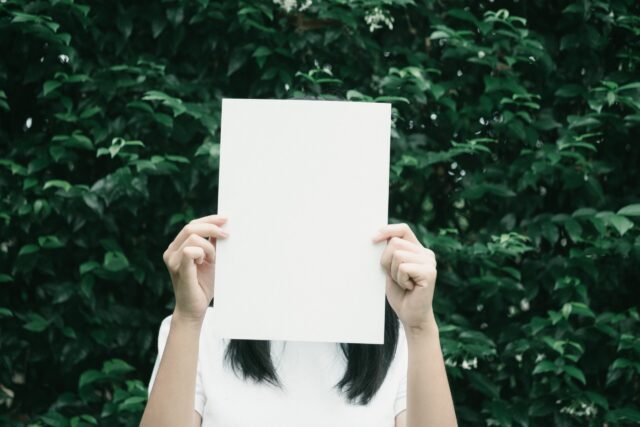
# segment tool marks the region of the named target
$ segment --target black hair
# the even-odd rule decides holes
[[[344,394],[350,403],[365,405],[372,399],[382,384],[395,355],[399,331],[399,322],[398,317],[385,298],[385,318],[384,345],[370,344],[339,343],[346,360],[346,369],[342,378],[334,387]],[[271,358],[271,341],[231,339],[225,351],[225,359],[230,365],[234,372],[245,380],[250,379],[256,382],[263,382],[277,386],[281,385]],[[303,93],[297,93],[286,99],[325,99],[344,100],[345,98],[336,93],[331,93],[324,97],[311,95]]]
[[[398,317],[385,298],[385,319],[384,344],[368,344],[338,343],[346,360],[346,369],[342,378],[334,387],[344,394],[350,403],[364,405],[368,404],[382,384],[395,355],[399,331],[399,322]],[[249,379],[254,381],[267,383],[277,386],[281,385],[270,354],[271,342],[264,340],[253,340],[231,339],[228,344],[225,353],[225,360],[236,374],[245,380]]]

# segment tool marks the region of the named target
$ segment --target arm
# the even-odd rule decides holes
[[[199,347],[199,338],[202,321],[182,318],[179,313],[174,312],[166,344],[147,404],[140,425],[141,427],[152,426],[173,426],[180,425],[201,426],[201,417],[194,409],[197,366],[197,358]]]
[[[226,221],[226,217],[212,215],[193,220],[182,229],[162,255],[171,277],[176,303],[164,349],[140,425],[146,427],[183,426],[201,426],[201,417],[195,409],[196,385],[200,333],[207,309],[213,297],[214,283],[215,244],[218,238],[226,238],[229,234],[220,228]]]
[[[430,322],[425,329],[407,329],[406,333],[408,349],[407,396],[406,427],[423,426],[453,426],[457,425],[453,403],[440,344],[438,328],[432,313]]]
[[[407,224],[388,224],[373,239],[374,243],[389,239],[381,258],[381,263],[386,273],[386,295],[389,302],[403,324],[407,341],[408,357],[407,380],[407,409],[396,416],[396,427],[456,426],[457,422],[439,339],[439,332],[432,308],[432,301],[437,277],[435,254],[421,244]]]

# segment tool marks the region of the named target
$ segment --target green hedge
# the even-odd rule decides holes
[[[173,308],[171,285],[160,255],[185,221],[216,211],[221,97],[283,98],[300,95],[393,102],[390,222],[407,222],[438,255],[440,269],[435,307],[460,425],[622,425],[640,422],[640,319],[637,308],[640,273],[640,7],[637,0],[595,1],[455,1],[412,0],[146,1],[2,0],[0,12],[0,424],[43,426],[137,425],[145,403],[160,321]]]

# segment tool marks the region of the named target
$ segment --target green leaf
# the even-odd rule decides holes
[[[586,304],[578,302],[568,302],[563,305],[562,312],[564,317],[568,318],[570,314],[574,314],[578,316],[581,316],[595,318],[595,314],[593,312]]]
[[[19,250],[18,254],[19,258],[21,256],[27,255],[38,252],[40,248],[39,247],[38,245],[32,244],[29,244],[25,245]]]
[[[45,97],[52,92],[62,85],[62,83],[58,81],[48,81],[43,84],[43,94]]]
[[[171,96],[161,91],[151,90],[152,91],[147,91],[142,99],[149,101],[161,101],[162,104],[170,108],[173,112],[175,117],[183,113],[187,110],[182,100]]]
[[[638,363],[624,358],[620,358],[615,360],[613,364],[611,366],[611,370],[624,369],[629,367],[633,367]]]
[[[41,332],[47,329],[49,325],[50,321],[46,319],[42,316],[38,314],[29,314],[27,317],[27,322],[22,326],[27,330],[35,332]]]
[[[123,270],[129,266],[129,262],[125,255],[121,252],[117,251],[108,251],[105,255],[103,263],[103,267],[108,271],[117,272]]]
[[[407,98],[403,97],[395,96],[379,96],[381,97],[377,97],[373,100],[376,102],[387,102],[391,103],[396,102],[401,102],[406,104],[410,104],[410,102]]]
[[[188,164],[190,163],[189,159],[183,156],[173,155],[165,155],[165,157],[166,159],[177,163],[181,163]]]
[[[630,216],[634,217],[636,216],[640,216],[640,204],[633,204],[624,207],[620,209],[617,213],[619,215]]]
[[[246,62],[248,58],[248,53],[244,50],[236,48],[232,53],[228,61],[227,72],[227,76],[231,76],[233,74],[243,66]]]
[[[124,373],[130,372],[136,369],[125,361],[120,359],[113,359],[105,362],[101,371],[109,375],[120,375]]]
[[[27,173],[27,168],[13,161],[6,159],[0,159],[0,165],[4,166],[10,170],[13,176],[14,175],[26,175]]]
[[[86,119],[90,118],[99,113],[99,112],[103,110],[97,106],[96,106],[83,110],[79,117],[82,119]]]
[[[628,219],[624,216],[618,215],[610,215],[607,219],[610,224],[616,229],[622,237],[629,229],[633,228],[634,224]]]
[[[268,56],[271,54],[271,50],[269,48],[262,46],[260,46],[254,51],[252,56],[257,58],[258,57],[263,57]]]
[[[87,414],[84,414],[80,416],[83,420],[93,425],[98,425],[98,423],[97,419],[92,416]]]
[[[81,275],[83,275],[95,269],[100,267],[99,263],[95,261],[89,261],[82,263],[79,268],[79,271]]]
[[[68,326],[65,326],[62,330],[63,334],[67,337],[69,338],[76,339],[77,337],[75,330]]]
[[[627,84],[626,84],[618,88],[618,92],[625,90],[627,90],[640,89],[640,82],[635,82]]]
[[[581,382],[584,385],[586,385],[586,379],[583,372],[581,370],[576,367],[572,365],[570,365],[566,364],[562,366],[562,369],[565,373]]]
[[[533,371],[533,375],[550,372],[552,372],[556,370],[556,365],[552,362],[548,360],[544,360],[540,361],[536,366]]]
[[[571,304],[569,303],[565,303],[562,308],[561,311],[562,315],[565,319],[569,317],[571,313],[573,308]]]
[[[64,244],[59,240],[57,236],[53,235],[50,235],[46,236],[42,236],[38,238],[38,242],[41,247],[44,248],[59,248],[64,247]]]
[[[131,407],[136,408],[139,406],[142,407],[142,405],[141,404],[147,401],[147,398],[143,396],[133,396],[126,399],[125,399],[119,407],[120,410],[126,410]]]
[[[73,186],[68,182],[63,180],[59,180],[55,179],[57,180],[50,180],[45,183],[43,187],[44,191],[45,190],[49,188],[60,188],[64,190],[65,191],[69,191],[69,189]]]
[[[92,369],[87,371],[86,371],[81,375],[79,380],[78,389],[81,389],[95,382],[106,378],[107,376],[103,373],[97,370]]]
[[[358,91],[351,89],[353,90],[348,90],[346,94],[346,98],[349,100],[353,100],[355,101],[359,100],[364,101],[370,101],[373,99],[369,96],[365,95]]]
[[[450,35],[446,32],[439,30],[431,33],[432,34],[428,37],[432,40],[445,39],[451,38],[450,37]]]

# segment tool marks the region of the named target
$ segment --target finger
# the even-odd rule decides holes
[[[215,224],[202,222],[191,222],[186,225],[183,228],[178,234],[174,240],[169,246],[169,250],[175,250],[180,247],[181,247],[184,242],[190,235],[195,234],[202,236],[212,236],[218,238],[222,237],[223,238],[228,237],[228,233]]]
[[[180,268],[183,261],[183,252],[186,247],[197,247],[201,249],[203,253],[202,260],[198,260],[197,263],[200,264],[206,260],[211,263],[215,260],[215,249],[212,243],[198,235],[192,235],[186,239],[181,246],[174,251],[170,261],[170,267],[175,272]]]
[[[191,261],[195,261],[197,263],[201,263],[205,256],[205,252],[203,248],[198,246],[186,246],[181,249],[180,253],[184,254],[181,259],[181,265],[183,266],[188,265]]]
[[[435,252],[430,249],[426,248],[425,247],[424,251],[428,260],[429,260],[429,264],[431,264],[434,269],[437,267],[437,262]]]
[[[202,248],[205,254],[203,261],[205,260],[211,263],[215,260],[215,249],[212,243],[207,239],[197,234],[193,234],[188,237],[178,250],[179,251],[185,247],[189,246],[193,246]]]
[[[404,250],[412,252],[417,252],[424,248],[420,246],[398,237],[393,237],[388,241],[387,246],[383,252],[381,259],[381,264],[385,269],[389,270],[391,266],[391,263],[393,252],[397,250]]]
[[[399,270],[395,277],[392,277],[394,283],[400,288],[404,290],[413,290],[415,286],[415,284],[411,279],[410,277],[400,277],[399,274]]]
[[[398,279],[400,284],[410,279],[416,286],[423,287],[427,284],[435,283],[435,281],[437,274],[437,270],[429,265],[414,263],[402,263],[398,269]]]
[[[419,241],[409,226],[405,223],[401,223],[397,224],[389,224],[381,228],[377,234],[372,238],[373,242],[377,242],[394,237],[398,237],[409,241],[421,245]]]
[[[415,287],[416,283],[412,278],[412,276],[408,271],[414,271],[416,266],[420,264],[408,263],[402,263],[398,268],[396,281],[398,285],[409,290],[411,290]]]
[[[408,291],[402,287],[398,284],[392,278],[388,276],[386,282],[385,287],[385,291],[390,300],[393,299],[397,300],[404,295]]]
[[[195,270],[193,264],[201,264],[204,257],[204,251],[201,247],[193,246],[185,246],[180,252],[183,254],[180,265],[181,276],[184,274],[185,279],[189,280],[189,276],[194,274]]]
[[[393,252],[391,262],[390,269],[390,274],[394,279],[394,280],[398,281],[398,268],[401,264],[406,262],[413,263],[422,263],[429,262],[426,258],[426,254],[413,252],[402,250],[397,250]]]
[[[214,215],[210,215],[194,219],[189,222],[194,223],[212,223],[217,225],[221,225],[225,223],[228,219],[228,217],[223,215],[215,214]]]
[[[175,251],[172,255],[169,262],[167,264],[170,272],[174,274],[178,274],[179,273],[192,264],[194,260],[196,261],[200,258],[205,258],[205,253],[203,248],[196,246],[185,246],[179,250]]]

